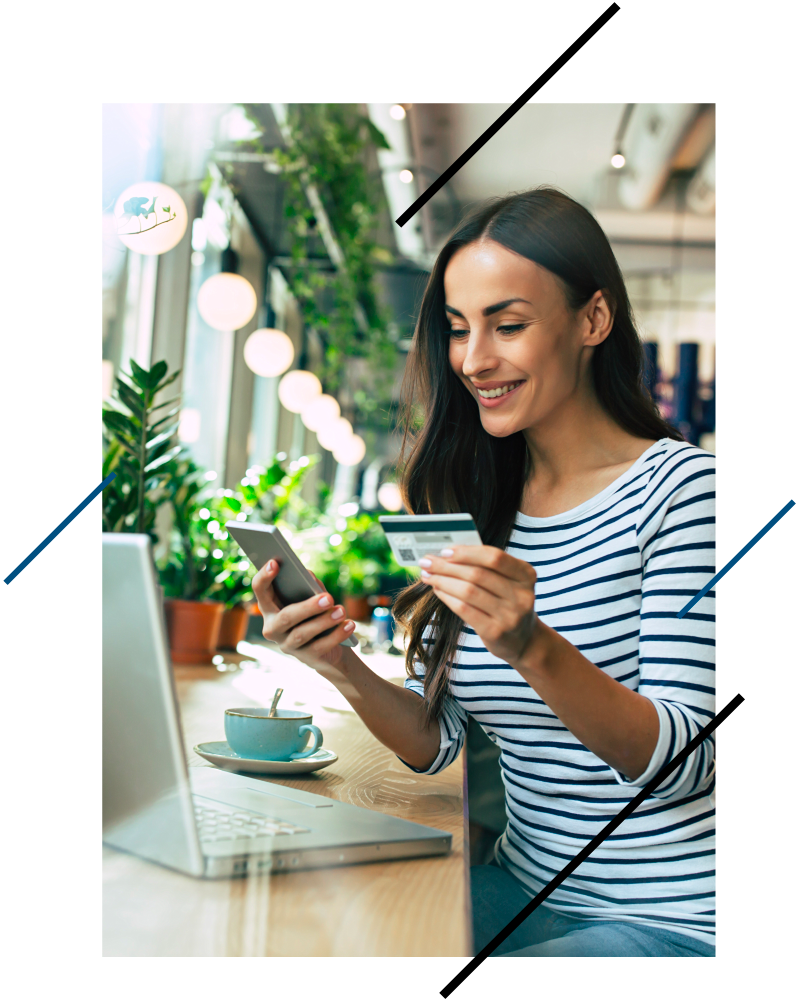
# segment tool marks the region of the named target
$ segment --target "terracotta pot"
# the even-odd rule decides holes
[[[174,599],[165,601],[165,610],[170,646],[171,657],[174,663],[211,663],[216,651],[224,609],[224,603],[211,601],[189,601]]]
[[[247,631],[249,616],[248,610],[243,607],[237,606],[230,608],[226,608],[223,614],[219,635],[217,642],[217,648],[235,651],[237,646],[245,637]]]
[[[368,601],[367,596],[346,596],[343,603],[346,616],[355,621],[366,621],[370,619],[371,611]]]

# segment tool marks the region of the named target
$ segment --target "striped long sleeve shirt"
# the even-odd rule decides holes
[[[505,787],[507,826],[496,847],[496,858],[534,897],[714,715],[714,590],[681,619],[675,615],[714,575],[714,457],[687,443],[663,439],[650,447],[627,472],[596,496],[572,510],[547,518],[519,515],[506,551],[536,568],[536,614],[610,677],[653,701],[660,722],[657,743],[646,771],[632,782],[582,745],[513,668],[487,651],[473,629],[463,627],[440,726],[440,753],[425,773],[435,773],[453,762],[463,747],[468,717],[472,715],[500,750],[500,768]],[[656,925],[714,944],[714,742],[713,735],[658,787],[548,899],[546,905],[570,916]],[[406,686],[422,695],[422,665],[416,664],[418,680],[406,679]]]

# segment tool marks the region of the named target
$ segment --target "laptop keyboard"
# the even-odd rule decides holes
[[[214,842],[251,839],[258,837],[286,835],[309,832],[308,828],[301,827],[286,821],[243,810],[224,810],[205,806],[195,803],[195,817],[200,840],[204,842]]]

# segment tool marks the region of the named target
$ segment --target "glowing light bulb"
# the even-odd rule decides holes
[[[263,377],[273,377],[283,374],[290,366],[294,358],[294,349],[291,339],[284,332],[274,329],[262,328],[251,333],[245,343],[243,352],[245,361],[248,367],[256,374]]]
[[[402,169],[399,174],[399,180],[405,184],[409,184],[413,181],[414,177],[413,173],[407,169]]]
[[[389,113],[392,118],[396,120],[403,120],[406,116],[406,112],[402,105],[398,104],[395,104],[390,107]]]
[[[317,431],[317,438],[320,445],[324,448],[330,451],[335,451],[339,446],[344,444],[352,435],[352,426],[349,421],[342,417],[328,423]]]
[[[313,373],[298,369],[286,373],[282,378],[278,387],[279,400],[286,409],[294,413],[300,413],[314,397],[319,396],[323,390],[319,380]],[[286,455],[282,454],[284,460]]]
[[[614,168],[618,169],[622,168],[625,164],[625,159],[624,155],[620,152],[616,152],[611,158],[611,164]]]
[[[377,499],[384,509],[392,511],[398,511],[403,507],[402,499],[399,487],[395,483],[385,482],[379,488],[377,492]]]
[[[238,330],[249,322],[255,313],[257,305],[257,299],[255,291],[247,279],[234,273],[222,272],[208,278],[199,289],[197,297],[197,307],[204,321],[213,328],[220,331]]]
[[[334,458],[340,465],[351,466],[358,465],[364,457],[366,450],[365,441],[358,435],[353,435],[340,446],[333,451]]]
[[[310,430],[317,431],[337,419],[340,415],[340,406],[335,398],[327,394],[323,394],[314,398],[301,412],[302,423]]]
[[[182,198],[173,188],[158,182],[140,182],[126,188],[116,201],[114,212],[117,222],[117,234],[122,243],[131,250],[144,255],[157,255],[167,252],[177,245],[183,237],[188,223],[188,213]]]

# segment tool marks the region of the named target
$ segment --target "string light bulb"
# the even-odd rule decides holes
[[[331,451],[335,451],[341,446],[345,444],[353,434],[352,426],[346,418],[341,417],[328,423],[317,431],[317,438],[320,445],[327,450]]]
[[[345,442],[333,451],[333,457],[340,464],[346,466],[351,466],[358,465],[364,457],[366,450],[366,445],[362,438],[358,435],[353,434]]]
[[[306,428],[312,431],[317,431],[339,418],[340,414],[340,407],[335,397],[325,394],[314,397],[301,412],[301,419]]]
[[[236,273],[221,272],[208,278],[199,289],[197,296],[197,308],[204,321],[211,327],[219,331],[229,331],[241,329],[252,319],[257,307],[257,297],[255,291],[249,281]]]
[[[314,398],[322,393],[322,387],[318,378],[311,372],[299,369],[295,369],[286,373],[281,379],[278,388],[278,395],[281,403],[289,412],[300,413]]]
[[[400,489],[396,483],[388,482],[382,483],[377,492],[377,498],[379,502],[385,510],[394,511],[398,511],[403,507]]]
[[[285,332],[275,329],[263,328],[257,330],[250,334],[245,343],[243,351],[245,361],[248,367],[257,375],[264,377],[274,377],[283,374],[290,366],[294,358],[294,348],[291,340]]]

